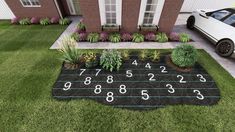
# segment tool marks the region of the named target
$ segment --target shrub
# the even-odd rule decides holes
[[[129,51],[130,50],[122,50],[121,53],[122,57],[124,60],[128,60],[130,58]]]
[[[181,45],[176,47],[173,51],[171,55],[172,62],[176,65],[180,67],[184,67],[182,68],[188,67],[192,67],[195,63],[197,60],[197,50],[192,46],[188,44],[183,44]]]
[[[85,66],[88,68],[90,68],[94,67],[98,65],[97,57],[95,53],[91,52],[87,52],[89,53],[85,53],[83,58],[85,62]]]
[[[87,38],[87,42],[88,41],[91,43],[97,43],[99,40],[99,34],[97,33],[90,33]]]
[[[80,22],[79,22],[77,26],[77,28],[83,31],[87,30],[86,29],[86,27],[84,23]]]
[[[180,35],[179,33],[179,38],[180,42],[185,43],[189,42],[190,40],[190,35],[185,33],[181,33]]]
[[[112,33],[114,34],[110,34],[109,38],[109,42],[110,41],[113,43],[117,43],[121,41],[121,35],[118,33]]]
[[[62,25],[66,25],[70,24],[70,20],[67,18],[63,18],[59,20],[59,24]]]
[[[50,19],[48,18],[43,18],[40,20],[40,24],[44,26],[51,24],[50,23]]]
[[[84,32],[80,33],[79,34],[79,41],[86,41],[87,39],[87,34]]]
[[[168,42],[168,38],[166,34],[164,33],[158,33],[156,36],[156,41],[161,42],[159,43],[163,43]]]
[[[142,59],[142,61],[148,58],[148,51],[146,50],[141,50],[139,53],[139,57],[141,61]]]
[[[179,41],[179,34],[175,32],[172,32],[170,35],[170,40],[175,41]]]
[[[59,23],[59,19],[61,18],[58,17],[53,17],[50,19],[50,23],[53,24],[58,24]]]
[[[30,21],[31,21],[32,24],[38,24],[40,20],[38,20],[40,19],[36,17],[32,17]]]
[[[70,38],[70,37],[63,39],[61,45],[62,46],[60,50],[59,50],[62,54],[61,60],[67,63],[71,64],[71,68],[73,68],[77,67],[77,66],[80,62],[81,61],[82,53],[79,52],[79,50],[77,50],[75,46],[76,46],[76,42],[75,40]]]
[[[76,33],[71,34],[71,38],[75,40],[75,41],[79,41],[79,34],[75,32]]]
[[[108,37],[108,33],[104,32],[103,32],[101,33],[100,34],[100,40],[103,42],[107,41],[109,36]]]
[[[151,52],[150,50],[148,57],[152,60],[150,61],[156,62],[160,60],[160,52],[157,50],[153,50]]]
[[[30,25],[31,23],[29,18],[24,18],[19,21],[20,25]]]
[[[145,41],[144,40],[144,35],[143,35],[139,33],[134,33],[133,36],[133,40],[131,41],[138,43]]]
[[[119,70],[120,66],[121,68],[122,62],[122,58],[120,52],[116,50],[103,50],[102,54],[100,58],[100,64],[102,67],[103,68],[112,72],[114,70]]]
[[[145,35],[145,39],[148,41],[155,41],[156,37],[154,33],[148,33]]]
[[[11,19],[11,24],[18,24],[19,22],[19,18],[17,17]]]
[[[132,37],[130,33],[123,33],[121,36],[121,40],[124,41],[131,41],[132,39]]]

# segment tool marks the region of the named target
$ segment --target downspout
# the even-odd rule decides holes
[[[58,4],[57,0],[54,0],[54,2],[56,6],[57,10],[59,14],[60,18],[63,18],[61,11]]]

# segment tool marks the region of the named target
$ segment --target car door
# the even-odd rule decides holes
[[[204,32],[216,42],[219,41],[220,37],[223,36],[225,35],[223,34],[227,34],[227,31],[224,29],[228,26],[227,25],[223,23],[223,21],[224,19],[232,14],[230,11],[226,10],[218,10],[220,11],[211,12],[213,13],[208,13],[208,17],[203,17],[203,21],[202,25],[201,23],[202,27],[200,27]]]
[[[230,15],[230,16],[225,19],[224,18],[223,24],[224,22],[224,27],[223,25],[224,30],[223,33],[224,31],[224,36],[222,35],[223,38],[228,38],[232,40],[234,43],[235,41],[235,13],[233,14]],[[221,36],[217,36],[218,38]]]

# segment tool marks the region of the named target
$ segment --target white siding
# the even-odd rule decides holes
[[[5,1],[6,0],[0,0],[0,19],[11,19],[15,17],[15,16]]]
[[[184,0],[184,3],[182,7],[181,12],[191,12],[197,9],[220,9],[224,8],[235,7],[235,0]]]

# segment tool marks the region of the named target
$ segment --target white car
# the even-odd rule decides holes
[[[216,46],[216,51],[220,56],[227,57],[231,56],[235,51],[234,47],[235,39],[235,8],[226,8],[228,9],[215,10],[217,11],[205,10],[201,9],[193,12],[191,16],[188,18],[187,23],[187,28],[192,29],[196,28],[197,29],[208,37]]]

